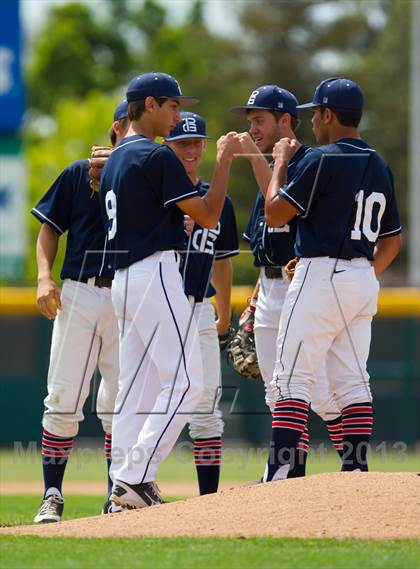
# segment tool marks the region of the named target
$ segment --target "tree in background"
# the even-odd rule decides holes
[[[409,101],[409,74],[410,62],[409,55],[410,33],[410,2],[392,1],[387,3],[389,12],[387,22],[381,33],[377,35],[364,56],[351,72],[363,87],[366,98],[366,119],[364,123],[364,135],[378,150],[390,165],[394,175],[395,185],[403,220],[407,218],[408,154],[409,118],[410,114]]]
[[[199,97],[200,103],[195,110],[206,118],[209,132],[215,140],[228,130],[245,129],[246,125],[228,112],[230,107],[245,102],[251,89],[240,43],[235,39],[219,37],[208,30],[203,21],[203,3],[199,0],[193,3],[184,23],[175,27],[168,22],[166,9],[154,0],[147,0],[140,5],[124,0],[108,1],[108,14],[98,24],[92,23],[92,14],[87,6],[74,3],[54,8],[34,44],[33,59],[29,62],[30,78],[29,84],[31,107],[29,117],[36,117],[42,113],[50,115],[55,123],[55,128],[45,134],[38,126],[42,121],[29,119],[26,137],[30,167],[30,205],[38,200],[61,170],[72,160],[88,156],[91,144],[100,142],[109,125],[112,109],[122,96],[129,79],[137,73],[154,70],[170,73],[179,79],[183,90]],[[254,197],[255,182],[248,193],[251,171],[242,159],[234,168],[230,188],[237,210],[240,229],[244,228]],[[215,154],[215,141],[210,141],[202,171],[204,179],[211,176]],[[102,55],[102,44],[111,45],[118,38],[112,61]],[[34,252],[30,250],[28,262],[28,278],[33,279],[35,270]],[[238,274],[249,271],[249,260],[244,260],[246,268]],[[32,238],[37,228],[31,224]],[[48,33],[51,28],[56,29],[53,34]]]
[[[254,62],[253,68],[256,84],[272,83],[280,85],[292,91],[302,103],[311,99],[316,84],[323,78],[341,74],[348,70],[352,63],[371,42],[374,30],[370,24],[366,5],[358,1],[341,2],[302,0],[298,2],[279,2],[275,0],[260,0],[260,2],[245,3],[241,18],[247,40],[248,55]],[[307,114],[302,113],[302,124],[298,134],[308,145],[314,142]]]
[[[26,151],[30,169],[29,184],[30,208],[34,205],[47,190],[63,169],[74,160],[86,158],[90,155],[90,149],[93,144],[104,145],[109,145],[108,131],[113,121],[113,117],[116,101],[116,97],[92,91],[84,100],[82,105],[78,99],[62,99],[57,101],[55,113],[55,122],[56,126],[54,133],[42,138],[29,127],[26,133]],[[32,245],[27,260],[26,279],[32,284],[36,282],[37,273],[34,255],[34,247],[40,226],[39,222],[31,214],[29,225],[29,241]],[[62,237],[54,268],[54,278],[58,280],[64,256],[66,237]]]
[[[243,32],[239,37],[228,38],[219,36],[208,30],[203,21],[204,0],[194,1],[182,24],[176,25],[169,21],[166,8],[156,0],[134,3],[128,0],[105,0],[101,21],[96,21],[89,6],[75,2],[54,7],[34,43],[28,67],[28,82],[30,109],[26,141],[30,163],[31,205],[37,201],[59,172],[70,160],[87,156],[90,145],[102,141],[114,106],[122,96],[128,81],[134,74],[152,70],[161,70],[178,77],[184,91],[201,98],[196,110],[206,118],[210,135],[216,138],[229,130],[246,131],[246,121],[229,113],[229,108],[246,102],[250,92],[259,84],[277,83],[293,91],[301,102],[309,100],[318,81],[331,75],[349,75],[360,82],[366,94],[367,107],[362,126],[363,136],[382,153],[393,169],[400,203],[405,212],[405,188],[407,184],[408,66],[408,35],[409,3],[396,0],[294,1],[263,0],[237,3]],[[246,158],[234,162],[229,190],[234,202],[240,231],[244,229],[254,200],[256,185]],[[237,282],[250,282],[253,278],[250,261],[242,255],[235,258]],[[302,122],[298,134],[304,143],[313,144],[309,112],[301,114]],[[209,179],[215,154],[215,143],[210,141],[203,167],[203,177]],[[46,113],[56,128],[44,133],[32,117]],[[40,148],[46,149],[46,162],[42,164],[43,155],[36,156]],[[33,276],[33,251],[29,251],[31,270]],[[382,22],[374,19],[375,11],[382,16]]]
[[[28,66],[28,88],[30,109],[53,115],[57,102],[68,97],[84,97],[91,89],[98,89],[104,92],[114,90],[119,83],[125,81],[132,62],[126,41],[110,20],[98,23],[88,6],[73,2],[52,8],[44,27],[40,31],[31,49],[32,56]]]

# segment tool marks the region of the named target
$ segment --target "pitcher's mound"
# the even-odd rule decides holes
[[[385,539],[420,537],[420,476],[416,473],[327,473],[309,477],[229,489],[216,494],[195,498],[151,508],[98,517],[87,518],[40,526],[23,526],[1,529],[0,533],[19,534],[34,534],[44,536],[112,537],[157,536],[263,536],[308,538],[313,537]]]

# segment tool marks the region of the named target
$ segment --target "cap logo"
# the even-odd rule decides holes
[[[247,103],[249,105],[253,105],[257,96],[259,95],[259,91],[257,90],[256,90],[252,92]]]
[[[186,117],[182,119],[183,124],[182,128],[184,132],[197,132],[197,128],[196,119],[193,117]]]
[[[277,105],[278,108],[283,108],[284,106],[283,102],[278,102]]]
[[[324,104],[328,103],[328,97],[323,97],[323,102]]]

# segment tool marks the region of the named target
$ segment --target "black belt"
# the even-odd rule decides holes
[[[100,288],[110,288],[112,287],[113,279],[105,277],[96,276],[96,277],[79,278],[78,281],[87,284],[90,279],[93,278],[95,279],[94,284],[94,286],[96,286]]]
[[[270,279],[279,279],[283,278],[283,271],[282,267],[275,267],[270,266],[268,267],[264,267],[264,272],[266,277]]]

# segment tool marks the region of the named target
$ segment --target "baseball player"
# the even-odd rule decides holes
[[[118,380],[118,329],[111,300],[111,287],[113,272],[106,267],[101,273],[105,235],[102,222],[98,194],[92,191],[89,184],[89,160],[80,160],[72,163],[63,171],[45,195],[32,210],[32,214],[42,223],[37,242],[38,285],[37,302],[41,314],[54,321],[48,378],[48,394],[45,400],[45,411],[43,417],[42,458],[45,494],[33,522],[39,523],[60,521],[63,510],[62,482],[68,459],[79,424],[83,419],[83,406],[89,393],[92,376],[97,365],[102,377],[97,399],[97,411],[105,432],[105,444],[108,469],[110,464],[111,425]],[[51,274],[60,236],[67,231],[67,246],[61,274],[64,284],[60,295]],[[111,138],[121,139],[128,128],[127,101],[122,101],[115,110]]]
[[[190,435],[194,442],[194,456],[198,479],[200,495],[217,492],[220,474],[222,447],[223,420],[219,404],[221,393],[220,351],[218,337],[228,337],[231,314],[230,301],[233,271],[231,257],[239,253],[239,248],[236,221],[231,200],[226,196],[220,220],[213,229],[202,228],[198,223],[194,225],[188,237],[185,251],[182,255],[181,272],[183,279],[184,290],[191,304],[198,331],[204,374],[204,394],[189,423]],[[205,121],[200,115],[189,112],[181,112],[181,120],[165,140],[183,165],[190,179],[200,196],[204,196],[209,188],[209,184],[200,180],[197,172],[205,151],[207,135]],[[210,298],[216,294],[217,320]]]
[[[153,141],[158,136],[167,136],[180,120],[179,105],[196,103],[197,99],[184,97],[176,80],[168,74],[153,72],[134,77],[127,89],[128,113],[131,123],[127,136],[119,143],[108,160],[103,173],[100,190],[106,216],[108,249],[114,251],[115,276],[112,288],[113,303],[117,314],[120,332],[120,376],[113,426],[113,445],[119,456],[113,455],[111,473],[114,483],[111,500],[114,505],[129,508],[141,508],[162,502],[155,480],[158,466],[170,452],[182,429],[203,395],[203,374],[198,333],[189,302],[184,293],[178,265],[180,251],[184,246],[184,214],[188,215],[204,228],[211,229],[217,225],[223,208],[231,163],[237,147],[236,133],[230,133],[218,140],[214,178],[210,188],[203,197],[191,181],[181,163],[169,147]]]
[[[399,252],[401,228],[391,172],[377,152],[359,137],[358,126],[362,115],[363,95],[359,86],[349,79],[337,77],[324,80],[316,89],[312,102],[299,108],[313,107],[312,125],[316,141],[323,146],[310,149],[300,161],[292,177],[288,178],[288,168],[298,148],[296,141],[289,137],[276,143],[273,153],[275,164],[265,203],[266,222],[270,226],[278,226],[289,222],[297,216],[296,254],[300,259],[287,292],[280,323],[275,371],[278,394],[272,428],[272,442],[276,456],[283,465],[287,463],[299,440],[306,423],[311,394],[319,366],[325,361],[329,386],[341,412],[343,449],[342,471],[368,471],[366,453],[373,426],[372,399],[366,367],[370,343],[372,318],[377,310],[378,278]],[[267,480],[272,480],[275,468],[269,466]]]
[[[246,117],[249,124],[249,133],[238,134],[243,154],[250,160],[257,182],[261,185],[243,238],[249,242],[254,258],[254,265],[260,268],[260,276],[244,318],[254,329],[256,349],[260,371],[265,385],[267,406],[274,412],[276,397],[276,386],[273,379],[280,316],[289,284],[285,271],[285,265],[295,256],[294,249],[296,234],[296,220],[279,227],[269,227],[264,220],[264,196],[271,178],[272,172],[265,157],[271,155],[275,142],[286,136],[296,140],[295,131],[299,124],[297,107],[298,101],[292,93],[276,85],[263,85],[252,92],[246,105],[230,109],[236,114]],[[321,368],[318,374],[321,378],[312,395],[312,407],[325,421],[331,438],[336,449],[340,452],[339,427],[339,411],[333,399],[328,392],[325,374]],[[295,477],[304,475],[309,443],[308,432],[305,428],[298,446],[298,452],[293,461],[293,469],[283,468],[277,472],[276,477]],[[287,177],[292,178],[300,161],[310,149],[298,143],[299,147],[288,167]]]

